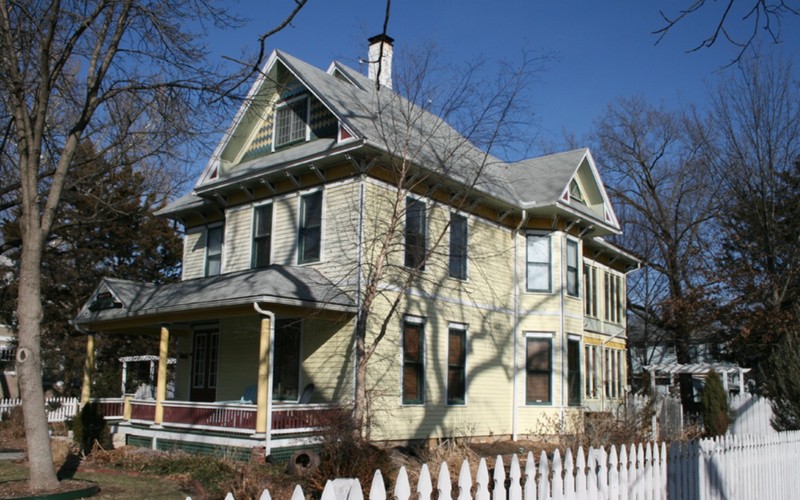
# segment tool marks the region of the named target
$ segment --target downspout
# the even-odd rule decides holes
[[[518,247],[517,236],[520,230],[527,220],[527,209],[522,209],[520,222],[514,230],[512,234],[514,251],[513,254],[514,284],[513,282],[514,298],[513,359],[514,359],[512,381],[512,441],[518,440],[518,375],[519,369],[518,364],[518,346],[520,334],[518,330],[520,322],[519,277]]]
[[[358,362],[357,355],[358,327],[362,313],[361,307],[362,301],[362,283],[363,261],[363,230],[365,193],[364,174],[359,177],[359,206],[357,236],[357,264],[356,287],[356,323],[354,331],[353,344],[353,369],[352,378],[353,394],[354,402],[357,395],[357,378]]]
[[[265,458],[271,454],[271,439],[272,417],[273,380],[274,366],[275,323],[275,313],[262,309],[257,302],[253,302],[254,309],[260,315],[268,317],[270,321],[269,344],[269,368],[267,380],[267,402],[265,440]]]

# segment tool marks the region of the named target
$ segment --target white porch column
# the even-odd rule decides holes
[[[95,362],[94,356],[95,352],[95,334],[91,333],[87,334],[86,355],[83,371],[83,379],[81,395],[81,405],[88,403],[91,397],[91,392],[92,378]]]
[[[155,425],[160,425],[163,421],[163,402],[166,398],[166,389],[169,341],[169,330],[166,324],[162,324],[160,332],[159,357],[156,392],[156,408],[154,422]]]

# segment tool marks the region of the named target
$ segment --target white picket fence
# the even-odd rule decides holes
[[[321,498],[325,500],[385,500],[389,498],[404,500],[414,497],[420,500],[440,499],[477,500],[570,500],[574,499],[601,500],[716,500],[742,498],[794,499],[800,489],[800,476],[796,470],[800,457],[800,430],[759,436],[725,436],[715,439],[671,443],[668,453],[666,444],[622,447],[618,455],[613,445],[608,451],[590,448],[586,457],[580,447],[574,459],[569,449],[563,456],[556,450],[551,461],[543,452],[537,465],[529,452],[523,467],[515,454],[511,459],[508,475],[501,457],[496,458],[492,476],[485,459],[481,459],[474,483],[468,462],[462,463],[455,489],[447,465],[441,464],[435,484],[427,465],[422,466],[416,486],[413,490],[405,468],[401,468],[393,489],[387,492],[381,471],[376,470],[367,497],[356,479],[337,479],[327,483]],[[300,486],[296,486],[290,500],[304,500],[305,496]],[[260,496],[261,500],[273,498],[266,488]],[[230,492],[225,500],[235,500]]]
[[[773,434],[777,433],[771,425],[771,421],[773,414],[772,408],[768,399],[752,396],[748,394],[743,396],[737,395],[730,398],[730,406],[734,413],[734,418],[727,434],[736,435]]]
[[[45,401],[45,406],[47,413],[49,423],[62,422],[70,419],[76,415],[80,410],[80,403],[78,398],[63,398],[50,398]],[[0,399],[0,422],[3,418],[3,415],[11,411],[13,408],[22,404],[22,400],[18,398],[14,399]]]

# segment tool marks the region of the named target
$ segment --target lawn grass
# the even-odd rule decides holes
[[[189,494],[181,489],[180,485],[176,482],[157,477],[146,475],[136,475],[115,471],[94,472],[90,471],[83,472],[79,470],[74,474],[74,479],[94,481],[99,485],[100,491],[93,499],[133,500],[146,499],[177,499],[184,500]],[[28,468],[22,463],[4,460],[0,462],[0,482],[28,478]]]

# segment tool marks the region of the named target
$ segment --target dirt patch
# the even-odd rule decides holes
[[[31,489],[28,480],[15,480],[1,483],[3,492],[0,495],[0,500],[31,497],[35,495],[41,497],[79,491],[83,490],[87,494],[84,496],[90,496],[97,492],[97,487],[96,483],[86,481],[72,480],[63,480],[59,482],[58,488],[51,490],[35,490]]]

